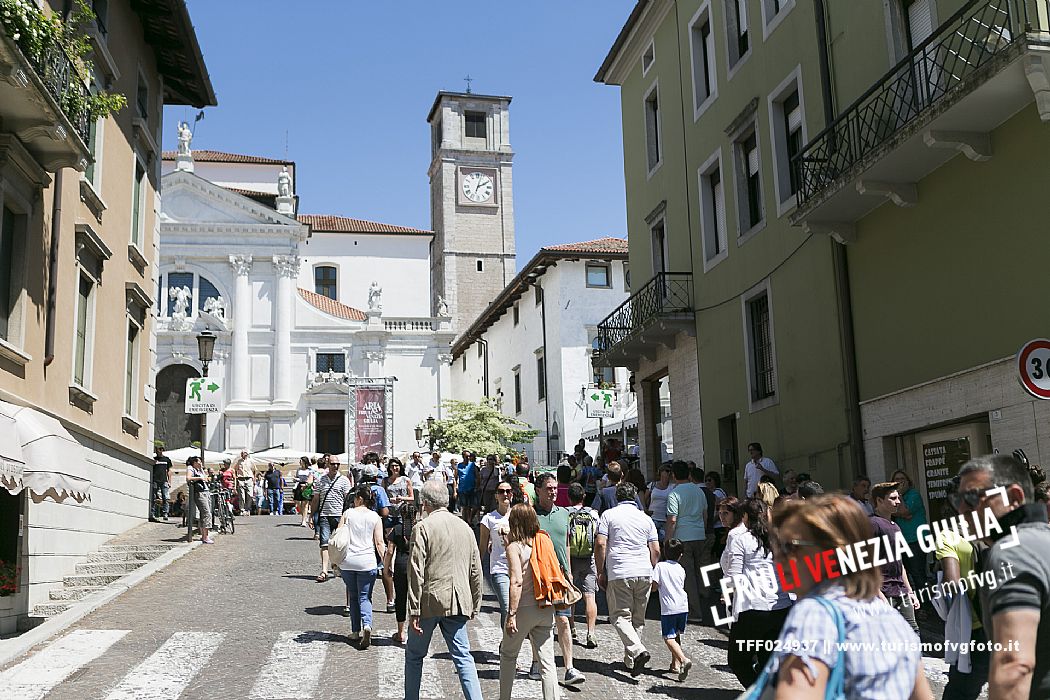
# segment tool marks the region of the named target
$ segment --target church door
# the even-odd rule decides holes
[[[185,390],[186,380],[200,376],[196,369],[188,365],[176,364],[162,369],[157,375],[156,383],[157,387],[155,424],[156,439],[162,441],[168,450],[189,446],[192,442],[200,440],[200,416],[185,414]]]
[[[316,434],[315,451],[321,453],[341,454],[347,450],[347,444],[345,436],[345,410],[317,410],[315,414]]]

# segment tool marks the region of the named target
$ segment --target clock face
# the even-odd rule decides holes
[[[462,179],[462,186],[463,194],[470,200],[478,203],[491,201],[494,190],[494,185],[492,179],[487,175],[481,172],[475,171],[464,175]]]

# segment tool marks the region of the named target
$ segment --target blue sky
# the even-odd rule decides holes
[[[531,2],[365,2],[361,0],[279,2],[275,0],[188,0],[188,4],[219,101],[197,126],[193,147],[278,157],[286,155],[296,162],[300,212],[343,215],[429,229],[429,133],[425,118],[438,89],[462,91],[469,73],[476,93],[511,95],[511,142],[515,151],[514,184],[518,261],[521,266],[542,245],[586,240],[607,235],[625,235],[626,223],[618,88],[593,83],[592,78],[634,4],[634,0],[538,0]],[[193,116],[195,109],[178,107],[166,109],[164,146],[174,149],[176,120]]]

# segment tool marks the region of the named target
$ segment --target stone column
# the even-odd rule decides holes
[[[273,256],[273,265],[278,276],[274,341],[275,347],[273,370],[275,404],[292,405],[290,377],[291,373],[291,335],[294,295],[301,261],[295,256]]]
[[[233,383],[231,395],[232,402],[243,402],[248,400],[249,390],[250,358],[248,348],[248,334],[251,323],[251,291],[249,281],[249,275],[252,265],[252,257],[248,255],[230,255],[229,262],[236,276],[233,312],[232,355],[231,362],[233,371],[232,376]]]

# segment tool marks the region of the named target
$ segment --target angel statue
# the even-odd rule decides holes
[[[217,297],[210,297],[205,300],[203,307],[203,311],[211,314],[221,319],[225,319],[225,301],[221,295]]]
[[[376,281],[373,281],[369,289],[368,300],[368,305],[369,311],[381,311],[382,309],[381,297],[382,293],[382,289]]]
[[[191,302],[192,292],[188,286],[178,287],[172,286],[168,291],[169,298],[174,301],[173,312],[173,317],[185,317],[189,308]]]

